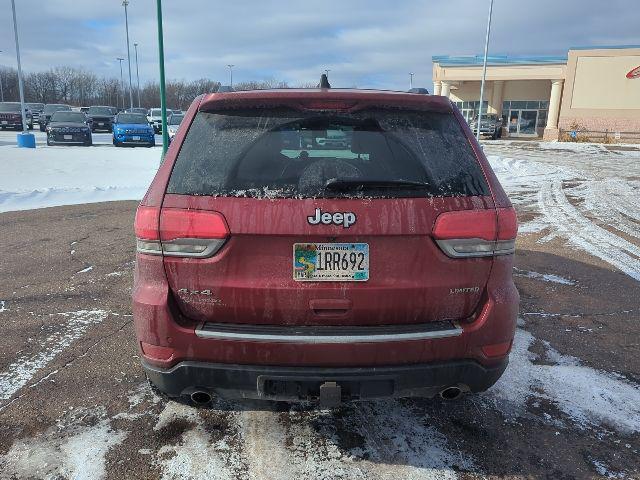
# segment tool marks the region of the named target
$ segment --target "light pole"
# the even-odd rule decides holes
[[[123,78],[122,61],[125,59],[119,57],[115,59],[118,60],[120,64],[120,70],[121,88],[122,104],[123,110],[125,105],[124,94],[124,85]]]
[[[229,68],[230,74],[230,86],[233,87],[233,67],[236,65],[232,64],[228,64],[227,67]]]
[[[490,3],[488,16],[486,34],[484,51],[483,68],[481,84],[480,96],[480,100],[477,125],[476,138],[479,143],[480,139],[480,135],[482,115],[483,98],[484,94],[484,90],[486,75],[487,64],[488,48],[490,36],[491,23],[492,15],[493,4],[493,0],[490,0]]]
[[[25,107],[24,94],[23,79],[21,67],[21,63],[19,45],[19,39],[16,15],[15,0],[11,0],[15,39],[16,54],[18,71],[19,89],[23,130],[22,134],[18,135],[17,143],[19,147],[26,147],[35,148],[35,136],[27,133],[26,111]]]
[[[126,30],[127,50],[128,69],[129,81],[129,90],[130,108],[133,108],[132,82],[131,66],[130,51],[129,41],[128,18],[128,13],[127,8],[130,0],[123,0],[122,4],[124,8],[125,12],[125,22]]]
[[[412,71],[410,74],[409,72],[410,78],[410,91],[413,87],[413,78],[414,74]]]
[[[2,83],[2,75],[0,71],[0,101],[4,102],[3,86]],[[2,50],[0,50],[0,53],[2,53]]]
[[[324,70],[328,80],[329,77],[329,72],[332,70],[328,69],[326,69]]]
[[[157,10],[157,21],[158,39],[159,59],[160,81],[160,95],[161,107],[162,127],[163,149],[163,159],[168,147],[168,137],[167,124],[166,103],[165,79],[164,60],[163,32],[162,19],[162,7],[161,0],[156,0]]]
[[[137,82],[137,100],[138,106],[139,108],[141,104],[140,99],[140,83],[139,79],[138,58],[138,51],[137,49],[138,43],[134,43],[135,55],[136,68]]]

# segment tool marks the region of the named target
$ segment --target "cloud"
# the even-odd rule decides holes
[[[415,72],[415,85],[431,85],[431,56],[435,54],[474,54],[482,52],[488,3],[475,0],[441,1],[324,0],[320,2],[269,0],[258,2],[213,2],[209,0],[165,0],[163,5],[167,77],[189,79],[208,77],[225,81],[228,77],[227,63],[235,64],[234,81],[270,78],[283,79],[291,84],[315,82],[324,68],[329,68],[333,85],[401,89],[407,88],[409,72]],[[20,0],[17,4],[20,27],[23,67],[30,72],[60,65],[82,67],[101,75],[120,76],[116,57],[126,56],[124,13],[120,0]],[[542,0],[523,2],[495,0],[490,52],[497,54],[563,54],[571,46],[597,44],[628,44],[636,41],[635,0],[576,0],[572,1]],[[141,81],[158,77],[155,2],[148,0],[130,0],[129,15],[132,62],[134,41],[138,43]],[[0,64],[15,66],[11,14],[0,15]],[[8,14],[8,1],[0,7]]]

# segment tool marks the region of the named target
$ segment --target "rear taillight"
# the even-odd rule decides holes
[[[515,240],[517,232],[517,220],[515,210],[511,208],[499,208],[495,210],[471,210],[447,212],[443,213],[438,216],[434,225],[433,236],[436,242],[446,255],[453,258],[479,257],[512,254],[515,250]]]
[[[181,257],[207,258],[212,256],[222,247],[229,235],[229,231],[226,221],[220,213],[208,211],[166,208],[161,210],[154,207],[146,207],[140,206],[136,214],[135,229],[137,240],[137,251],[141,253]]]

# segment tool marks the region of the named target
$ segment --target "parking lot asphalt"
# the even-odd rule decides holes
[[[0,478],[161,478],[274,479],[311,478],[334,479],[547,478],[551,479],[640,478],[640,383],[638,282],[633,261],[607,257],[604,251],[613,240],[595,229],[599,243],[579,249],[568,241],[589,229],[559,197],[563,191],[575,209],[584,209],[589,200],[575,201],[572,179],[560,179],[561,192],[510,188],[521,218],[531,219],[533,202],[550,212],[557,207],[571,233],[539,222],[518,237],[514,276],[522,298],[519,325],[508,371],[491,391],[452,402],[437,400],[394,400],[343,405],[340,409],[319,411],[300,405],[218,401],[213,409],[195,409],[162,399],[149,390],[140,367],[132,323],[130,300],[135,247],[132,230],[135,202],[97,203],[0,214],[0,313]],[[596,209],[581,217],[624,239],[631,260],[639,239],[600,221]],[[524,158],[522,150],[492,149],[503,163],[493,168],[515,168],[509,158]],[[549,163],[533,150],[527,160],[541,168]],[[607,181],[600,176],[592,178],[585,173],[585,182]],[[624,218],[633,227],[632,214]]]

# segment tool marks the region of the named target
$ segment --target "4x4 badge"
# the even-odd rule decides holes
[[[337,225],[341,225],[345,228],[348,228],[355,223],[357,218],[355,213],[351,212],[338,212],[332,213],[324,212],[323,214],[320,208],[315,208],[315,214],[307,217],[308,224],[317,225],[321,223],[325,225],[333,224]]]

